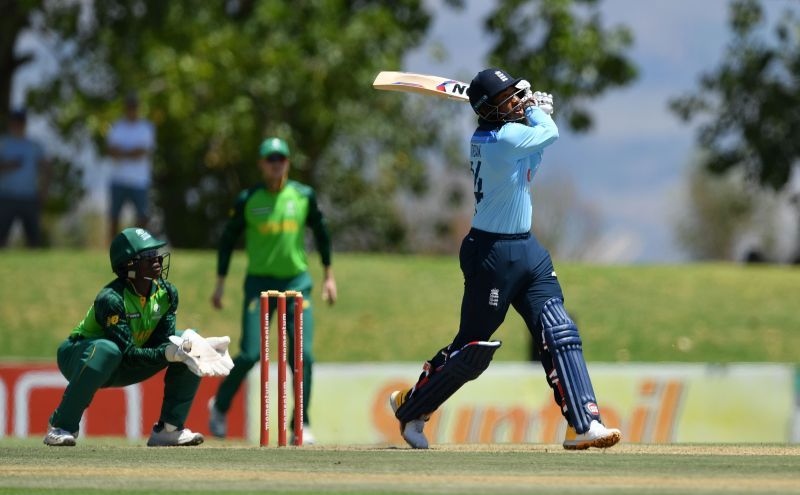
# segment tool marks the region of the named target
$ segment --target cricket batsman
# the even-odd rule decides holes
[[[61,402],[51,416],[44,444],[51,446],[75,446],[82,415],[100,388],[125,386],[144,381],[165,368],[164,395],[160,416],[149,437],[147,446],[188,446],[201,444],[204,440],[202,434],[193,432],[184,425],[202,376],[227,376],[234,365],[228,353],[229,336],[204,339],[193,330],[186,330],[177,335],[175,330],[179,291],[167,279],[169,268],[169,253],[159,251],[167,243],[156,239],[143,228],[127,228],[113,238],[110,249],[111,267],[117,277],[100,290],[85,317],[58,348],[57,361],[60,371],[68,381]]]
[[[504,319],[511,305],[521,315],[532,335],[554,398],[569,426],[563,446],[567,449],[608,448],[620,441],[621,431],[603,425],[582,350],[582,342],[576,326],[564,307],[564,298],[550,255],[531,233],[532,214],[531,181],[541,162],[544,149],[556,141],[559,135],[557,127],[550,115],[553,111],[553,95],[531,91],[529,82],[495,68],[479,71],[468,88],[469,101],[478,118],[478,126],[470,140],[470,161],[474,187],[475,209],[471,229],[463,240],[460,251],[460,265],[465,280],[459,329],[452,343],[440,350],[425,365],[415,386],[391,393],[390,404],[399,422],[402,435],[410,446],[423,449],[429,447],[423,429],[430,415],[466,382],[475,379],[487,369],[501,342],[489,340]]]

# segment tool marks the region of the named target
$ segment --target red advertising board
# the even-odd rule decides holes
[[[0,438],[7,436],[27,437],[45,434],[50,414],[57,407],[67,383],[55,364],[6,364],[0,364]],[[147,436],[159,416],[163,395],[164,370],[146,381],[123,388],[101,389],[95,396],[90,406],[83,414],[80,436],[119,436],[137,439]],[[221,378],[203,378],[186,423],[190,429],[208,435],[208,402],[219,386]],[[244,439],[246,435],[245,425],[244,388],[235,398],[228,415],[228,438]]]

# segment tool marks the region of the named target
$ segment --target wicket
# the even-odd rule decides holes
[[[294,371],[293,375],[294,395],[294,434],[296,446],[302,446],[303,428],[303,297],[301,291],[284,291],[271,290],[260,293],[262,347],[261,352],[261,410],[260,447],[268,446],[269,442],[269,327],[270,317],[269,304],[270,298],[275,298],[277,306],[278,348],[278,422],[279,426],[278,439],[278,447],[287,446],[286,389],[287,347],[286,343],[287,331],[286,297],[294,297]]]

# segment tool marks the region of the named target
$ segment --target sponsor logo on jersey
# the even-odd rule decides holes
[[[128,313],[127,315],[126,313],[126,318],[130,320],[133,319],[137,319],[141,318],[141,314],[139,313]]]
[[[298,222],[293,219],[285,219],[281,221],[271,221],[263,222],[258,225],[258,229],[261,234],[270,234],[286,232],[295,232],[299,231]]]

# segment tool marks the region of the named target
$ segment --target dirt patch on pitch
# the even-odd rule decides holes
[[[726,455],[745,456],[758,455],[781,456],[800,456],[800,445],[789,445],[733,444],[729,445],[719,444],[710,445],[692,444],[623,444],[607,449],[591,449],[584,451],[567,451],[561,445],[553,444],[546,445],[542,444],[455,444],[435,445],[427,452],[523,452],[574,455],[700,455],[704,456],[713,455]],[[396,451],[423,452],[404,447],[387,446],[314,446],[302,448],[308,449],[351,451],[381,451],[385,450]]]
[[[526,493],[534,486],[537,491],[552,490],[561,493],[584,491],[590,486],[596,494],[621,490],[636,493],[657,489],[662,492],[689,493],[696,491],[751,493],[800,493],[797,479],[778,479],[766,477],[739,479],[717,477],[635,476],[584,476],[569,478],[559,475],[495,475],[488,473],[470,475],[438,473],[415,473],[413,486],[409,486],[409,475],[402,473],[276,471],[263,470],[223,469],[212,470],[187,467],[179,470],[147,468],[147,480],[142,480],[142,470],[135,468],[82,468],[78,473],[74,469],[16,466],[0,466],[0,475],[4,480],[57,478],[63,486],[80,486],[73,483],[94,479],[101,485],[135,486],[140,489],[157,488],[149,484],[156,479],[171,480],[172,487],[199,485],[205,490],[246,490],[259,489],[267,491],[286,489],[325,490],[343,490],[368,493],[377,490],[395,489],[410,493]]]
[[[590,492],[594,494],[629,493],[800,493],[800,446],[722,445],[623,445],[610,449],[579,452],[565,451],[558,445],[438,445],[426,451],[386,446],[315,446],[299,448],[271,449],[224,445],[152,451],[141,448],[102,448],[102,456],[84,450],[46,450],[45,459],[19,458],[0,466],[0,487],[91,489],[107,490],[111,487],[134,487],[137,491],[170,493],[183,487],[201,487],[204,492],[269,491],[343,492],[356,494],[381,492],[402,493],[477,493],[506,494],[540,492],[567,494]],[[87,453],[92,454],[78,463],[75,458]]]

